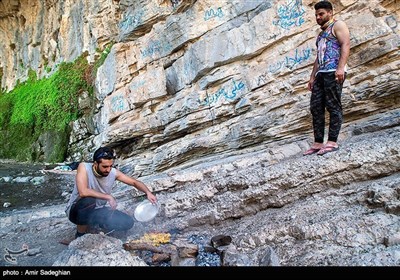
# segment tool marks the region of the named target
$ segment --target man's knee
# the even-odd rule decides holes
[[[126,216],[123,222],[119,225],[120,229],[118,230],[128,230],[132,228],[134,224],[134,220],[130,216]]]
[[[133,227],[134,223],[133,217],[132,219],[131,217],[127,225],[129,230],[130,229]]]
[[[96,205],[96,201],[95,198],[90,197],[86,197],[80,199],[72,205],[70,212],[69,219],[69,220],[75,224],[80,225],[85,225],[89,223],[90,222],[91,216],[94,210]]]
[[[101,226],[103,228],[109,231],[112,230],[123,231],[128,230],[132,228],[134,224],[134,222],[133,218],[128,215],[124,213],[120,212],[120,213],[116,215],[115,213],[106,220]]]

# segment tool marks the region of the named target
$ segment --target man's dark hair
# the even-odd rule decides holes
[[[100,163],[101,159],[113,159],[115,158],[113,149],[112,149],[108,147],[99,147],[94,153],[93,157],[93,161]]]
[[[332,11],[333,10],[333,6],[332,5],[329,1],[321,1],[317,3],[316,3],[314,7],[316,11],[317,10],[320,9],[324,9]]]

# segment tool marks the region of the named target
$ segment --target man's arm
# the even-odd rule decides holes
[[[144,183],[138,180],[128,176],[125,174],[118,170],[116,170],[116,179],[126,184],[133,186],[137,189],[143,192],[147,195],[147,197],[152,203],[156,203],[157,199],[156,198]]]
[[[336,78],[338,82],[343,83],[344,79],[344,74],[345,74],[344,70],[350,53],[350,35],[349,30],[345,22],[344,22],[340,20],[335,23],[335,24],[333,28],[333,33],[336,37],[338,40],[341,47],[340,57],[339,60],[338,67],[335,74],[336,74]]]
[[[107,200],[112,208],[115,209],[116,205],[117,205],[116,201],[113,196],[96,191],[88,187],[88,177],[85,166],[85,163],[80,163],[77,170],[76,181],[77,186],[80,198],[81,197],[92,197]]]

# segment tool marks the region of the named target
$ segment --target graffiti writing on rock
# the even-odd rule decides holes
[[[141,54],[143,58],[150,57],[151,57],[156,54],[160,54],[159,55],[163,53],[168,52],[172,49],[172,45],[169,43],[163,44],[161,41],[157,40],[153,40],[155,41],[150,41],[146,49],[140,50]]]
[[[212,8],[209,9],[205,11],[204,20],[206,21],[213,18],[220,18],[224,16],[223,12],[221,7],[219,7],[215,10]]]
[[[305,11],[302,4],[302,0],[288,0],[286,5],[281,5],[278,9],[277,11],[279,19],[275,21],[273,21],[273,24],[282,28],[288,30],[293,26],[301,26],[305,21],[303,16],[305,13]]]
[[[293,56],[287,56],[283,59],[274,63],[269,65],[268,68],[269,72],[274,74],[275,73],[279,72],[284,67],[288,68],[292,70],[297,65],[303,62],[303,61],[307,61],[311,56],[311,52],[312,52],[311,48],[306,48],[302,50],[296,49]]]
[[[233,85],[231,89],[231,87],[225,88],[227,87],[222,87],[212,94],[207,96],[204,100],[200,101],[199,101],[202,106],[207,106],[217,102],[220,98],[220,97],[224,97],[227,100],[231,100],[235,99],[239,91],[241,91],[245,88],[245,84],[241,81],[237,83],[233,79],[232,81]]]
[[[119,25],[120,29],[131,30],[135,29],[135,28],[143,23],[143,19],[144,11],[139,11],[139,12],[132,16],[133,15],[129,15],[124,18],[122,22],[119,23]]]
[[[119,112],[124,111],[126,107],[125,105],[125,101],[123,96],[119,95],[115,96],[114,95],[111,99],[111,108],[113,112]]]

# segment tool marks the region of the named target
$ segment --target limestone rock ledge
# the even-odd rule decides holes
[[[123,249],[121,240],[110,237],[100,234],[88,234],[76,239],[69,244],[68,248],[59,255],[53,264],[53,266],[147,266],[147,264],[137,256],[133,256],[127,251]]]

